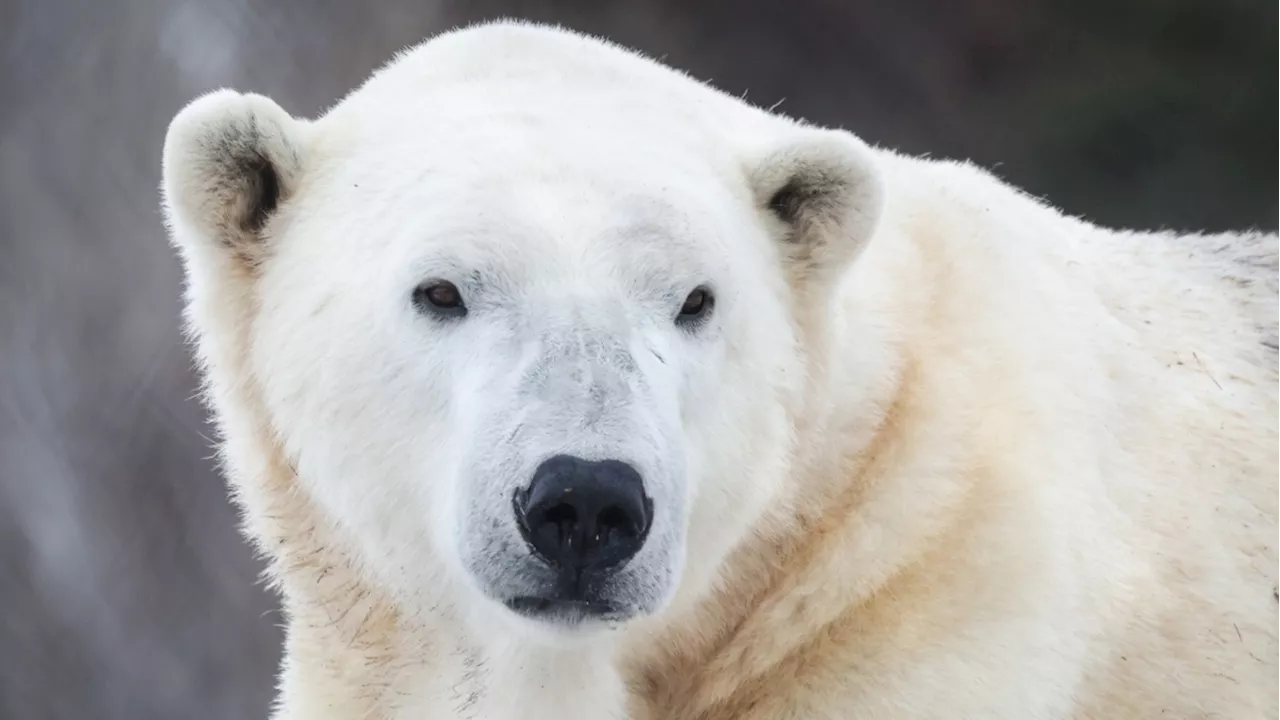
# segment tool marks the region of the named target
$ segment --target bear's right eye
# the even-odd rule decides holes
[[[464,316],[468,313],[460,292],[456,285],[447,281],[434,280],[419,285],[414,292],[414,302],[422,310],[441,317],[459,318]]]
[[[693,328],[705,320],[709,315],[715,303],[715,299],[711,291],[705,287],[698,287],[688,294],[676,318],[676,323],[684,327]]]

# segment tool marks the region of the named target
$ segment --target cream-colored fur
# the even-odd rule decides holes
[[[295,120],[267,99],[224,92],[199,99],[175,120],[165,150],[167,219],[188,271],[188,313],[236,500],[282,594],[288,622],[278,719],[333,718],[634,718],[638,720],[781,720],[807,718],[1274,718],[1277,714],[1277,236],[1257,233],[1206,236],[1112,232],[1066,216],[969,165],[898,157],[767,114],[611,46],[552,29],[500,24],[452,33],[400,58],[320,120]],[[517,137],[539,138],[539,112],[554,118],[556,102],[618,121],[617,129],[584,121],[583,162],[608,184],[613,161],[628,194],[667,182],[624,146],[672,147],[672,165],[694,152],[732,190],[706,199],[745,224],[734,248],[733,278],[766,278],[774,262],[779,283],[737,288],[726,302],[725,391],[742,397],[742,427],[697,430],[740,451],[707,451],[689,515],[683,576],[659,610],[604,633],[545,639],[503,626],[502,611],[466,596],[451,569],[414,569],[413,499],[371,483],[344,495],[327,472],[368,483],[358,453],[386,455],[429,437],[370,438],[368,447],[318,447],[333,423],[383,430],[363,414],[385,412],[407,429],[415,413],[376,393],[412,369],[378,366],[350,383],[369,392],[331,412],[319,379],[347,372],[340,354],[383,337],[358,323],[331,326],[333,345],[311,346],[309,318],[378,294],[400,258],[332,213],[407,222],[418,205],[386,196],[373,208],[355,191],[396,175],[409,195],[446,150],[482,167],[494,157],[453,137],[407,154],[411,123],[466,114],[450,103],[421,108],[416,96],[448,84],[480,110],[509,102],[535,120],[494,120],[492,141],[511,157],[502,177],[537,172],[537,159]],[[798,172],[819,180],[817,205],[799,197],[795,229],[754,210]],[[319,263],[352,279],[299,311],[290,300],[329,280]],[[760,341],[734,335],[732,297],[751,303]],[[489,77],[506,78],[529,97],[485,95]],[[668,181],[701,183],[702,165],[679,166]],[[368,317],[377,333],[404,334],[391,315]],[[385,534],[355,515],[367,494]],[[769,336],[788,357],[765,357]],[[314,362],[317,376],[290,375]],[[778,242],[776,255],[751,234]]]

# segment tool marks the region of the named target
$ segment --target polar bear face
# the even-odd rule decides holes
[[[252,387],[297,482],[345,539],[348,558],[413,613],[448,602],[482,621],[501,617],[521,628],[583,631],[662,611],[677,593],[704,590],[724,556],[771,503],[783,501],[807,354],[801,328],[867,236],[879,198],[864,146],[849,136],[772,119],[616,48],[546,29],[493,26],[440,38],[397,60],[327,115],[313,123],[292,118],[267,98],[222,91],[197,100],[175,119],[166,144],[165,191],[171,229],[188,267],[190,316],[215,386]],[[752,119],[751,141],[726,136],[719,118],[690,114],[698,94]],[[214,399],[230,442],[244,410]],[[244,357],[235,369],[216,357],[238,335]],[[619,88],[617,75],[635,75],[631,86]]]
[[[441,582],[429,574],[446,569],[497,603],[534,616],[621,618],[658,609],[674,590],[686,552],[686,530],[705,452],[717,441],[715,409],[740,390],[718,384],[728,358],[727,314],[739,302],[726,232],[759,232],[723,209],[731,200],[691,170],[663,184],[650,181],[664,161],[639,148],[608,148],[623,182],[581,160],[581,127],[541,135],[537,157],[516,160],[513,149],[489,141],[510,119],[474,117],[443,133],[471,151],[459,162],[446,161],[438,148],[391,142],[391,128],[371,128],[359,144],[376,144],[382,159],[360,152],[376,168],[410,155],[439,158],[395,179],[356,164],[332,173],[314,203],[297,198],[298,226],[280,232],[276,254],[262,266],[263,312],[255,326],[256,367],[272,413],[305,481],[330,512],[346,521],[385,576],[425,588]],[[770,322],[788,326],[777,304]],[[322,199],[332,193],[347,196],[340,204]],[[443,559],[444,567],[432,568],[422,558]]]

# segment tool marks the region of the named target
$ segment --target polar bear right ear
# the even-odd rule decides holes
[[[797,136],[765,153],[748,174],[758,205],[780,224],[783,257],[794,286],[810,291],[830,286],[856,258],[873,234],[880,216],[883,199],[882,182],[873,152],[863,141],[845,131],[810,128],[802,128]]]
[[[197,98],[180,111],[171,122],[164,145],[162,190],[166,216],[175,244],[205,243],[228,252],[252,267],[260,261],[266,228],[279,206],[287,200],[298,184],[303,164],[298,137],[306,122],[293,118],[270,98],[222,89]]]

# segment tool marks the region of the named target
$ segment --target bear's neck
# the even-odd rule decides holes
[[[508,647],[489,648],[487,676],[477,690],[474,718],[550,720],[627,720],[626,705],[627,691],[617,670],[612,648],[604,643],[579,647],[553,647],[511,643]]]

